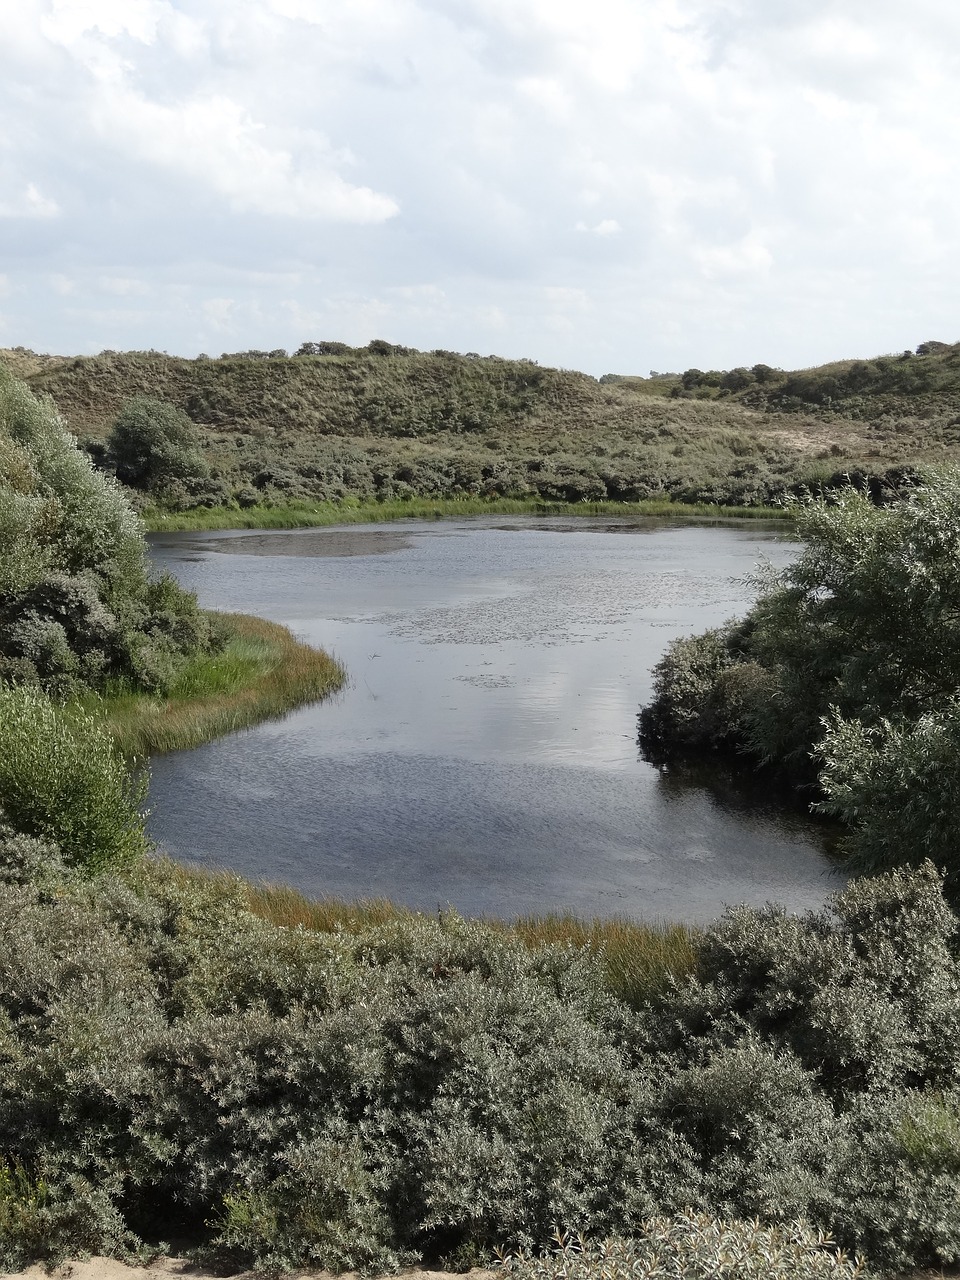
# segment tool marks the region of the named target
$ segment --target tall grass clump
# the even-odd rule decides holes
[[[511,922],[489,919],[483,922],[490,932],[516,938],[530,950],[556,945],[573,953],[586,952],[597,961],[607,990],[637,1008],[654,993],[687,976],[695,968],[700,930],[678,923],[648,923],[621,918],[584,920],[570,913],[521,917]],[[427,919],[423,914],[385,899],[344,900],[331,897],[313,898],[288,885],[259,880],[252,881],[225,870],[211,870],[165,859],[153,862],[163,877],[183,886],[208,886],[225,895],[238,895],[246,911],[276,926],[315,932],[356,934],[374,926]]]
[[[283,626],[246,614],[217,614],[216,621],[224,646],[212,653],[198,653],[185,662],[162,695],[151,695],[131,688],[127,681],[108,686],[100,697],[83,699],[83,706],[103,718],[124,754],[135,757],[191,748],[222,734],[234,732],[270,718],[277,718],[306,703],[320,699],[339,688],[347,676],[342,666],[331,656],[297,640]]]
[[[118,752],[110,732],[96,717],[59,706],[35,688],[0,686],[0,816],[21,833],[57,843],[67,861],[91,873],[117,869],[135,863],[146,850],[144,820],[139,807],[145,796],[146,778],[130,772]]]
[[[510,927],[528,947],[558,945],[591,952],[601,964],[607,989],[637,1008],[664,986],[687,976],[695,966],[699,931],[681,923],[644,923],[622,918],[584,920],[568,913],[550,915],[521,917]]]
[[[681,521],[743,519],[789,520],[791,514],[781,506],[723,506],[708,503],[674,502],[668,498],[638,502],[608,501],[548,502],[536,499],[463,497],[430,499],[413,497],[400,500],[325,503],[285,502],[241,508],[222,507],[210,508],[199,507],[184,511],[167,511],[155,506],[145,509],[142,514],[146,529],[157,532],[229,529],[281,529],[363,523],[380,523],[408,519],[428,520],[488,515],[607,517],[634,519],[667,519]]]

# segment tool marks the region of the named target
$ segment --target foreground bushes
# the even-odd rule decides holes
[[[326,934],[275,926],[246,912],[242,887],[191,882],[150,861],[120,875],[80,877],[49,842],[0,833],[0,1211],[0,1266],[80,1248],[116,1253],[171,1232],[194,1236],[209,1259],[263,1267],[388,1267],[419,1256],[468,1264],[499,1246],[534,1248],[553,1230],[642,1238],[651,1217],[695,1212],[775,1223],[802,1217],[886,1269],[960,1257],[960,1210],[954,1190],[960,1155],[960,972],[952,952],[955,925],[932,869],[856,884],[823,912],[799,919],[774,911],[732,910],[703,936],[693,974],[676,977],[636,1010],[609,992],[602,955],[561,946],[533,947],[481,923],[416,917]],[[741,1228],[716,1226],[696,1245],[675,1242],[679,1258],[735,1240]],[[753,1232],[763,1248],[803,1254],[808,1236]]]
[[[560,1235],[556,1246],[548,1255],[509,1255],[504,1270],[522,1280],[592,1280],[600,1275],[605,1280],[821,1280],[859,1280],[868,1276],[862,1259],[851,1259],[830,1242],[801,1223],[767,1229],[756,1222],[722,1221],[688,1211],[673,1218],[655,1218],[645,1222],[637,1240],[610,1239],[601,1243]]]
[[[0,687],[0,820],[6,818],[19,833],[56,842],[68,862],[91,872],[111,870],[136,863],[146,850],[146,837],[140,807],[146,792],[146,778],[131,775],[120,756],[108,727],[78,709],[64,710],[33,688]]]

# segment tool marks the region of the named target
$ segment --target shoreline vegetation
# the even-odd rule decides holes
[[[139,504],[192,515],[198,508],[238,511],[357,503],[385,507],[403,501],[516,500],[581,508],[596,503],[705,504],[709,509],[771,507],[788,497],[830,492],[851,480],[884,502],[913,484],[917,470],[958,455],[956,421],[960,407],[960,349],[926,344],[916,357],[825,369],[801,379],[766,366],[725,372],[692,370],[670,377],[602,377],[471,353],[419,352],[375,340],[364,349],[337,343],[307,343],[296,353],[252,351],[186,360],[156,352],[106,352],[90,357],[42,357],[24,350],[0,350],[0,360],[52,403],[91,459],[138,496]]]
[[[239,508],[219,507],[171,511],[149,506],[140,513],[146,532],[173,532],[320,527],[343,524],[372,524],[408,519],[426,520],[491,515],[595,517],[666,519],[685,522],[724,521],[739,519],[791,521],[794,515],[788,506],[722,506],[710,503],[690,503],[656,500],[633,502],[547,502],[530,499],[455,498],[437,499],[422,498],[364,502],[293,503]]]
[[[77,706],[101,716],[123,754],[130,758],[191,748],[269,719],[280,718],[299,707],[339,690],[348,676],[343,666],[328,654],[296,639],[285,627],[258,617],[235,613],[211,614],[226,638],[222,650],[191,656],[162,695],[136,690],[124,681],[77,700]]]
[[[587,955],[600,964],[608,991],[635,1009],[671,983],[683,981],[695,968],[697,942],[703,932],[698,927],[671,921],[639,921],[625,917],[583,918],[572,912],[553,912],[504,920],[488,917],[463,917],[496,937],[519,940],[530,951],[556,946]],[[145,863],[145,874],[183,892],[200,889],[233,901],[256,918],[283,929],[320,934],[359,935],[373,928],[394,925],[413,926],[460,917],[454,909],[429,914],[380,898],[349,901],[331,896],[314,898],[285,883],[250,879],[224,868],[208,868],[160,855]]]

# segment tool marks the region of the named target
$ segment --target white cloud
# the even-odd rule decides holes
[[[695,248],[692,255],[700,265],[705,275],[709,277],[727,274],[766,272],[772,266],[774,259],[771,252],[756,235],[750,234],[733,243],[716,246]]]
[[[7,310],[26,342],[48,349],[123,345],[124,324],[140,344],[190,352],[226,331],[236,347],[294,346],[307,337],[388,338],[417,345],[499,350],[593,371],[753,363],[803,364],[838,353],[901,348],[936,334],[951,338],[960,273],[955,136],[960,104],[960,11],[940,0],[919,0],[909,11],[889,0],[812,0],[802,5],[750,0],[597,0],[587,9],[571,0],[247,0],[20,0],[7,19],[0,54],[0,215],[17,238],[3,264],[13,290]],[[90,309],[105,292],[124,303],[111,312]],[[37,275],[71,293],[30,288]]]
[[[212,297],[205,300],[202,305],[203,319],[215,330],[228,330],[232,327],[232,323],[237,304],[233,298]]]
[[[41,30],[52,40],[69,45],[89,31],[96,31],[107,37],[129,35],[148,44],[156,38],[158,23],[173,8],[162,0],[52,0],[41,20]]]
[[[44,195],[35,183],[27,182],[20,192],[7,199],[0,199],[0,217],[12,218],[43,219],[56,218],[61,211],[56,201]]]
[[[103,276],[98,280],[99,289],[103,292],[117,296],[142,296],[149,292],[148,286],[141,280],[135,278],[122,276]]]
[[[263,127],[240,104],[225,97],[196,98],[173,106],[152,102],[125,88],[105,95],[94,115],[102,137],[141,161],[146,160],[227,197],[233,209],[288,217],[323,218],[362,223],[382,221],[398,212],[395,201],[366,187],[350,185],[316,155],[296,159],[288,149],[267,145]]]

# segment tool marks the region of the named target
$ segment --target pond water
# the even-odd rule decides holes
[[[174,856],[295,885],[315,896],[384,897],[427,911],[450,905],[465,913],[506,917],[567,908],[583,915],[705,920],[730,903],[777,901],[794,910],[816,905],[842,884],[825,857],[821,830],[800,812],[779,806],[764,784],[662,773],[640,758],[636,741],[636,710],[651,694],[651,669],[671,638],[701,630],[744,610],[753,595],[745,580],[762,557],[780,566],[797,554],[797,545],[754,523],[680,527],[649,522],[484,517],[471,520],[282,532],[152,535],[154,564],[169,569],[209,607],[254,613],[277,621],[343,660],[350,678],[342,694],[286,718],[152,763],[150,834]]]

